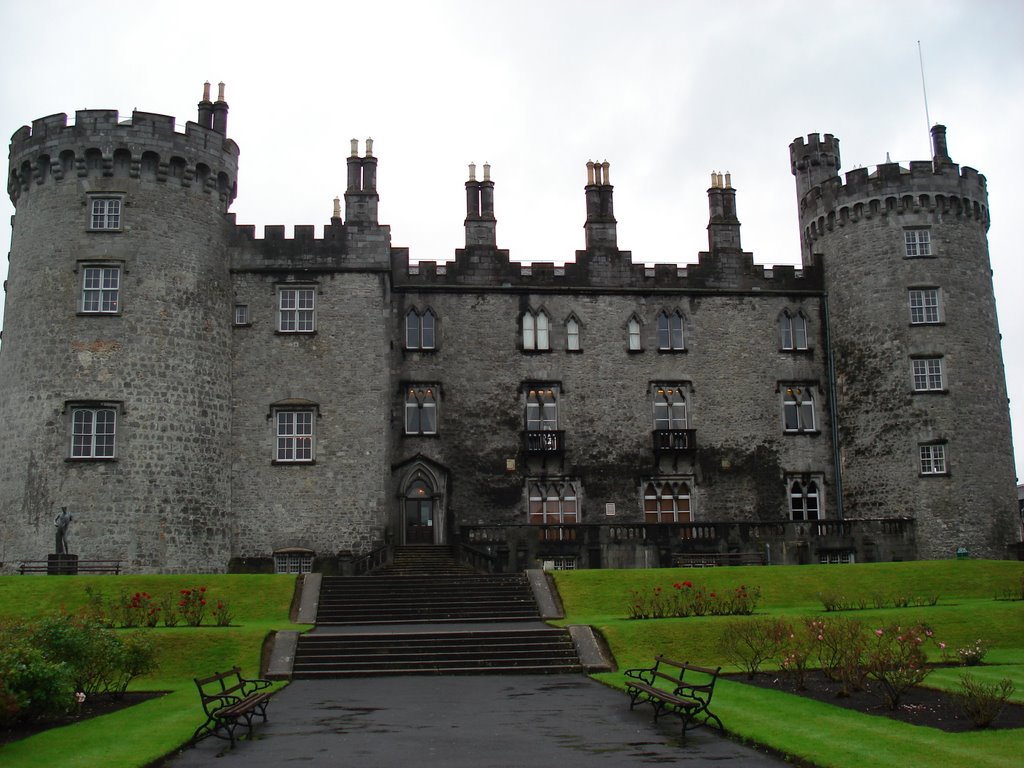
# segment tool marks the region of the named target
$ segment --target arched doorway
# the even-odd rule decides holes
[[[435,524],[435,495],[432,489],[424,479],[418,477],[408,485],[404,498],[403,520],[404,530],[404,543],[409,544],[430,544],[437,543],[438,538],[437,528]]]

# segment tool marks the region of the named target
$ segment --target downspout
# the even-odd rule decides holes
[[[836,514],[838,519],[844,519],[844,512],[842,482],[841,461],[837,399],[837,391],[835,375],[835,365],[830,326],[830,315],[828,297],[828,292],[822,293],[825,344],[826,348],[829,409],[831,428],[834,471],[833,481],[835,490],[836,506]]]

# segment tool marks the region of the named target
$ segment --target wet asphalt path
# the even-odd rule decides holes
[[[170,768],[277,768],[284,766],[384,768],[414,766],[418,768],[583,768],[654,765],[756,767],[786,765],[783,761],[732,742],[711,729],[697,728],[682,745],[678,717],[668,716],[653,724],[649,705],[630,712],[626,695],[580,675],[471,676],[412,676],[296,681],[275,695],[268,708],[269,721],[258,726],[254,742],[242,741],[231,751],[226,741],[208,738],[161,764]]]

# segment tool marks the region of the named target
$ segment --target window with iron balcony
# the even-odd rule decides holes
[[[527,453],[558,453],[564,451],[564,432],[558,429],[558,404],[559,388],[553,384],[526,388],[526,415],[525,445]]]
[[[695,430],[688,428],[687,396],[684,387],[678,384],[659,384],[652,389],[653,399],[654,428],[653,435],[655,452],[683,453],[695,450]]]

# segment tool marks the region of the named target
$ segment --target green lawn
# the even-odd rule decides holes
[[[62,768],[139,768],[170,752],[189,739],[203,718],[193,679],[240,665],[245,676],[258,676],[261,650],[265,638],[274,629],[306,629],[309,625],[292,625],[287,621],[296,579],[285,576],[202,575],[198,576],[82,576],[70,577],[16,576],[0,577],[0,619],[41,616],[61,610],[76,611],[86,604],[86,585],[112,599],[122,591],[145,591],[155,596],[193,586],[206,586],[210,600],[226,599],[233,613],[232,627],[201,626],[145,629],[155,638],[160,666],[153,675],[135,681],[129,691],[162,690],[172,693],[112,714],[65,727],[52,729],[30,738],[0,747],[0,765],[9,768],[59,764]]]
[[[681,660],[730,668],[718,649],[720,638],[739,617],[710,617],[634,621],[625,618],[631,590],[643,592],[686,580],[721,592],[743,584],[761,589],[762,599],[756,615],[799,617],[825,613],[817,593],[832,590],[850,598],[899,595],[941,598],[936,606],[904,609],[887,608],[839,613],[874,625],[926,622],[949,648],[960,647],[981,638],[991,647],[984,668],[971,668],[971,673],[987,682],[1009,677],[1016,685],[1015,701],[1024,702],[1024,601],[994,601],[993,596],[1021,585],[1024,563],[1003,561],[942,561],[841,566],[753,567],[556,572],[555,578],[567,613],[564,623],[593,625],[603,633],[619,664],[619,672],[596,676],[609,685],[623,687],[623,668],[649,666],[659,653]],[[722,679],[716,687],[714,708],[734,736],[771,747],[796,759],[838,768],[875,768],[882,765],[1001,767],[1019,762],[1024,736],[1020,730],[952,734],[867,715],[781,693]],[[961,669],[944,669],[934,672],[925,683],[941,689],[956,689]]]

